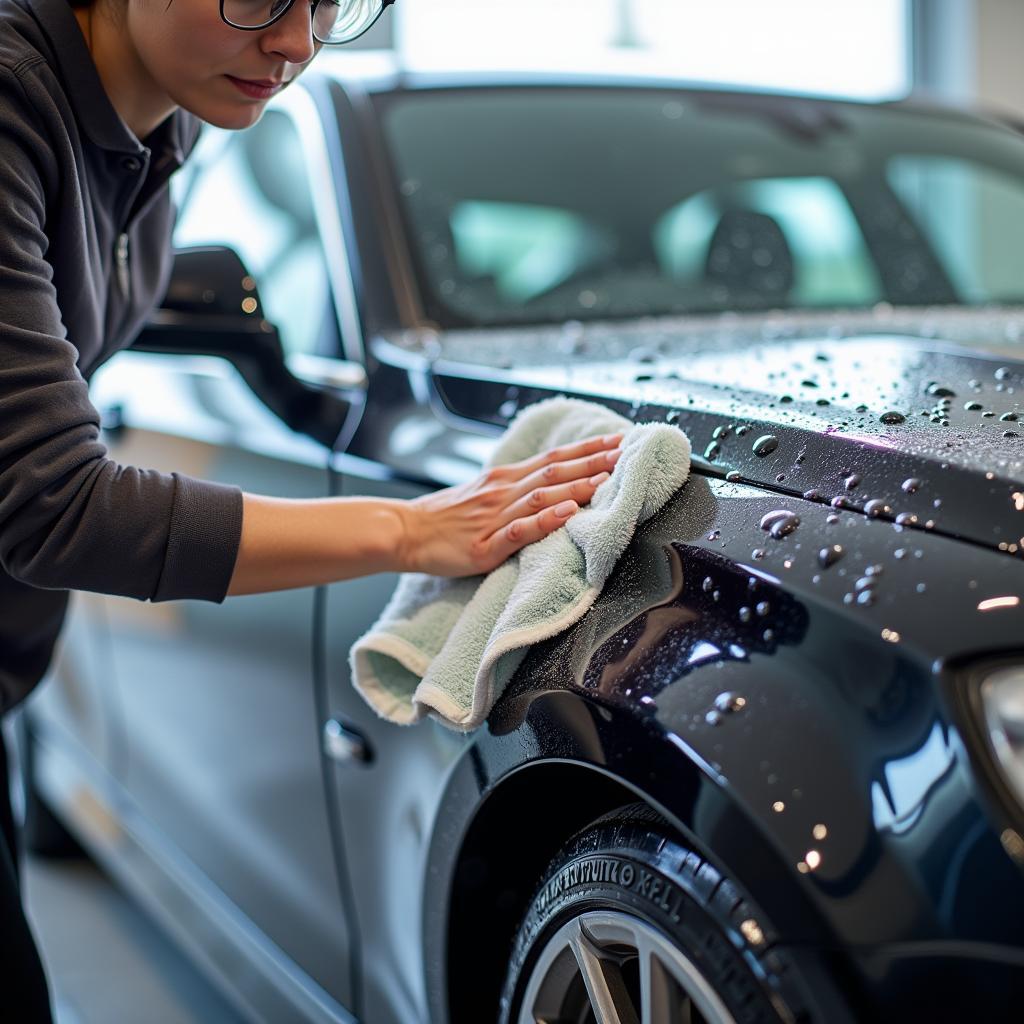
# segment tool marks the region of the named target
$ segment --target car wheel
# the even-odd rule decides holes
[[[667,823],[644,804],[635,804],[597,820],[575,836],[552,863],[517,933],[501,1001],[500,1024],[539,1024],[549,1022],[580,1024],[697,1024],[757,1023],[802,1020],[784,960],[772,952],[768,926],[733,884],[676,839]]]

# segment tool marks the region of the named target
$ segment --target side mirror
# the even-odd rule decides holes
[[[312,386],[295,376],[289,369],[277,329],[264,319],[255,281],[234,249],[224,246],[181,249],[175,255],[170,284],[162,304],[131,345],[132,350],[167,354],[220,356],[230,361],[256,395],[288,426],[331,448],[342,430],[356,394],[342,395],[337,389]]]

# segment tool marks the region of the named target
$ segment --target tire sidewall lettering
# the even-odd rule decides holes
[[[566,865],[552,877],[539,895],[535,909],[542,915],[553,901],[579,887],[597,884],[612,884],[630,892],[678,920],[678,908],[683,896],[672,883],[656,872],[628,861],[606,856],[585,857]]]

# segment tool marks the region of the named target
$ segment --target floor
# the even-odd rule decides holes
[[[144,914],[124,896],[97,867],[87,860],[44,860],[29,857],[25,867],[25,900],[54,995],[57,1024],[178,1024],[244,1024],[242,1017],[193,968]]]

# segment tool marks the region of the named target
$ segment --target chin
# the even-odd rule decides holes
[[[226,105],[197,105],[186,108],[202,121],[215,127],[231,130],[239,130],[248,128],[257,123],[262,116],[266,106],[265,102],[258,103]]]

